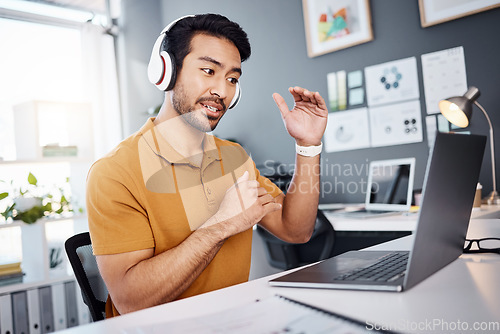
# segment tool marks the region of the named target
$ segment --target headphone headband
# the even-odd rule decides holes
[[[176,23],[185,18],[191,17],[195,17],[195,15],[191,15],[193,14],[189,15],[186,15],[176,19],[170,23],[161,31],[160,35],[166,34]]]

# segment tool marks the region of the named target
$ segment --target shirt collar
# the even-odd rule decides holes
[[[154,117],[148,119],[146,123],[140,130],[141,135],[153,152],[157,155],[162,157],[171,164],[187,164],[194,165],[187,157],[185,157],[172,147],[170,143],[160,134],[157,127],[154,123]],[[203,151],[204,157],[202,165],[207,165],[214,161],[219,161],[221,160],[216,142],[214,136],[206,133],[203,140]]]

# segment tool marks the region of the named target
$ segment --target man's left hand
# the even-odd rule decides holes
[[[328,116],[328,112],[326,104],[324,100],[318,92],[312,92],[306,89],[299,87],[292,87],[288,90],[293,96],[295,104],[293,109],[289,110],[285,101],[281,95],[277,93],[273,93],[273,99],[279,108],[287,130],[290,135],[295,139],[298,145],[305,146],[313,146],[320,145],[322,137],[326,128]]]

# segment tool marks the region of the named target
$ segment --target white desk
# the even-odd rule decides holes
[[[336,231],[414,231],[415,229],[418,215],[417,213],[399,214],[374,218],[359,219],[355,219],[336,216],[330,211],[324,211],[324,213]],[[484,205],[480,208],[475,208],[472,210],[471,219],[500,219],[500,205]],[[327,203],[319,206],[320,209],[326,210],[330,207]]]
[[[224,289],[178,301],[136,312],[111,319],[62,331],[69,334],[106,333],[119,333],[124,329],[178,320],[225,310],[276,294],[280,294],[287,297],[359,320],[364,323],[391,325],[400,332],[444,332],[442,327],[432,327],[433,322],[447,322],[449,326],[467,325],[470,329],[477,323],[484,326],[500,326],[500,254],[475,254],[463,255],[457,260],[411,289],[403,293],[383,292],[368,292],[270,287],[267,282],[281,273]],[[500,220],[472,220],[468,234],[468,238],[491,237],[500,237]],[[371,249],[410,249],[413,237],[409,236],[373,247]],[[168,333],[168,323],[163,332]],[[498,327],[490,332],[500,332]]]

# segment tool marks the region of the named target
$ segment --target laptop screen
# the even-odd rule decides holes
[[[366,209],[373,210],[398,211],[405,211],[409,210],[411,206],[415,166],[415,158],[406,158],[404,159],[399,159],[376,161],[370,162],[368,181],[365,203]]]

